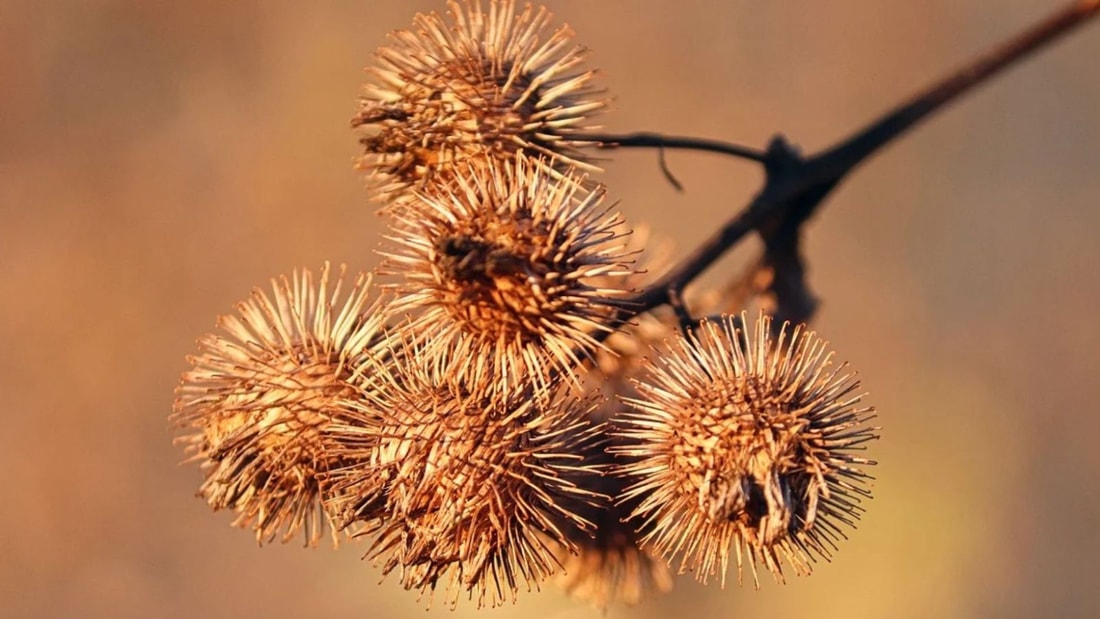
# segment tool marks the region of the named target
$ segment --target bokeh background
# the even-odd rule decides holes
[[[365,66],[389,30],[410,25],[413,11],[442,9],[442,0],[324,0],[312,3],[92,1],[0,2],[0,471],[0,617],[423,617],[421,603],[359,559],[360,548],[303,550],[295,544],[257,548],[251,536],[193,497],[199,470],[181,466],[166,421],[185,356],[216,317],[273,275],[331,260],[369,269],[382,225],[351,166],[357,145],[348,127]],[[1028,60],[886,149],[843,185],[808,229],[812,282],[823,301],[816,326],[861,373],[885,428],[877,446],[876,495],[862,523],[829,564],[784,586],[705,588],[684,577],[672,593],[635,608],[613,607],[607,617],[748,616],[881,617],[1100,617],[1096,559],[1100,552],[1100,379],[1100,245],[1100,22]],[[1036,0],[970,0],[809,2],[548,0],[559,22],[571,23],[617,101],[606,128],[712,136],[760,146],[780,130],[809,151],[825,147],[923,85],[1061,4]],[[652,150],[616,153],[604,178],[630,221],[647,222],[688,249],[749,198],[762,179],[759,170],[744,162],[679,151],[668,162],[687,190],[678,194],[662,177]],[[582,618],[601,615],[551,589],[480,616]],[[454,613],[437,606],[427,616],[473,617],[469,604]]]

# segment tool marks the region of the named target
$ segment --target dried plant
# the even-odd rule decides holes
[[[604,407],[593,412],[590,422],[608,428],[598,441],[591,442],[586,448],[576,450],[593,468],[577,470],[571,478],[576,485],[598,492],[605,500],[572,505],[572,511],[582,516],[590,526],[584,529],[574,526],[564,526],[565,541],[551,540],[558,547],[558,558],[562,567],[556,580],[566,592],[603,610],[615,602],[636,604],[650,594],[670,591],[672,587],[672,575],[665,560],[640,547],[640,539],[649,528],[631,513],[638,503],[635,499],[615,500],[622,496],[629,479],[619,473],[621,466],[630,460],[613,453],[613,447],[621,442],[613,433],[613,420],[618,409],[607,400]]]
[[[186,454],[204,473],[198,494],[215,509],[227,509],[262,542],[345,532],[366,541],[368,556],[409,589],[497,606],[553,577],[569,592],[602,608],[671,589],[673,571],[724,582],[733,558],[740,579],[746,563],[756,584],[760,565],[782,582],[785,567],[800,575],[834,552],[870,496],[864,448],[878,436],[857,380],[808,326],[818,304],[807,283],[802,243],[804,225],[846,175],[886,144],[983,81],[1100,13],[1100,1],[1082,0],[1039,23],[823,152],[806,156],[778,137],[763,151],[717,140],[644,134],[596,134],[589,119],[606,105],[567,26],[552,28],[548,10],[507,0],[450,0],[449,17],[418,15],[381,50],[353,124],[362,136],[362,160],[391,228],[377,282],[361,274],[347,291],[326,265],[317,281],[305,270],[274,281],[271,295],[259,290],[218,322],[221,333],[203,336],[178,389],[173,415]],[[759,194],[676,264],[647,258],[655,243],[631,231],[605,200],[592,160],[579,149],[592,146],[606,150],[645,146],[663,152],[679,148],[723,154],[763,165],[766,180]],[[763,240],[763,252],[722,289],[690,289],[700,275],[752,232]],[[765,310],[749,326],[747,307]]]
[[[521,390],[506,399],[453,382],[440,382],[410,355],[407,363],[389,363],[375,369],[390,376],[386,385],[358,403],[360,419],[351,418],[353,434],[373,433],[373,440],[357,443],[370,448],[341,452],[347,462],[370,462],[332,471],[332,504],[345,515],[343,521],[359,524],[358,534],[371,539],[368,555],[381,564],[384,574],[400,567],[402,584],[411,589],[434,590],[441,579],[446,585],[447,602],[453,605],[464,591],[481,603],[511,600],[518,588],[532,589],[559,567],[546,539],[563,539],[563,527],[590,529],[592,525],[580,515],[577,506],[608,500],[592,490],[578,486],[571,480],[581,474],[600,475],[596,464],[584,461],[576,452],[592,441],[601,428],[585,422],[596,401],[578,397],[561,388],[545,401]],[[373,505],[380,482],[385,494],[382,509],[363,507]]]
[[[866,424],[874,410],[860,406],[859,382],[842,366],[834,366],[823,342],[812,332],[781,327],[773,342],[769,317],[760,318],[752,330],[738,328],[732,316],[715,321],[706,321],[657,353],[645,378],[635,379],[639,397],[626,400],[633,409],[623,416],[622,444],[612,451],[634,459],[619,469],[622,475],[635,481],[622,493],[622,501],[638,500],[632,515],[652,526],[642,541],[667,557],[680,556],[680,571],[691,569],[702,582],[716,572],[724,583],[729,552],[735,553],[739,576],[745,549],[755,579],[757,561],[782,580],[781,559],[786,559],[797,572],[809,572],[814,553],[826,558],[840,535],[838,523],[853,526],[861,511],[860,498],[870,496],[863,467],[874,463],[856,455],[878,434]]]
[[[405,191],[443,180],[456,162],[494,158],[508,161],[517,151],[533,157],[543,156],[555,166],[597,170],[578,149],[596,144],[582,135],[590,116],[605,107],[607,102],[593,87],[594,71],[582,69],[586,53],[571,41],[572,33],[566,25],[550,31],[550,13],[544,8],[527,5],[519,11],[512,0],[490,0],[486,11],[479,0],[448,1],[450,21],[436,13],[415,15],[413,29],[391,33],[391,45],[378,49],[376,65],[369,68],[375,81],[368,86],[352,124],[367,133],[360,139],[365,151],[360,166],[374,178],[378,196],[385,202],[400,199]]]
[[[238,513],[236,524],[254,529],[259,541],[288,540],[302,530],[308,545],[317,542],[331,521],[324,509],[320,475],[346,461],[333,455],[328,442],[327,427],[350,412],[349,403],[359,394],[351,379],[361,358],[370,358],[382,325],[378,302],[369,302],[371,276],[360,274],[343,302],[344,268],[333,283],[326,263],[316,285],[309,270],[272,280],[272,296],[259,289],[237,306],[237,315],[224,315],[217,320],[223,334],[208,334],[199,339],[200,353],[188,358],[193,368],[183,375],[174,406],[173,422],[191,432],[180,439],[191,459],[200,463],[206,474],[199,493],[214,509],[232,509]]]
[[[421,363],[432,366],[438,376],[480,386],[488,391],[508,393],[531,382],[537,395],[543,396],[556,375],[570,376],[587,352],[601,347],[598,337],[613,330],[617,303],[630,294],[626,279],[632,275],[620,218],[601,205],[604,193],[601,186],[590,192],[570,174],[555,178],[544,164],[518,153],[512,161],[482,160],[459,167],[452,182],[433,191],[416,193],[418,200],[396,218],[399,223],[390,239],[398,245],[387,256],[381,272],[400,276],[391,313],[409,313],[414,317],[403,329],[426,345],[419,351]]]

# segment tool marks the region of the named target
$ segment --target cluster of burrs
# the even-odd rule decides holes
[[[827,558],[868,495],[860,449],[875,436],[857,381],[810,330],[717,313],[690,326],[660,308],[640,312],[631,301],[661,267],[643,253],[645,244],[604,201],[605,190],[589,177],[599,170],[583,155],[590,116],[606,106],[567,27],[551,29],[548,11],[503,0],[451,0],[447,17],[423,13],[380,50],[354,123],[365,151],[360,164],[390,226],[377,272],[349,278],[343,268],[277,278],[218,320],[219,332],[203,336],[178,389],[172,421],[185,430],[179,440],[205,474],[198,493],[215,509],[228,509],[262,541],[353,536],[367,541],[369,557],[411,589],[497,605],[554,577],[570,591],[603,606],[613,601],[636,602],[649,590],[668,590],[675,571],[724,580],[732,554],[738,569],[763,565],[781,580],[784,564],[803,574],[817,558]]]

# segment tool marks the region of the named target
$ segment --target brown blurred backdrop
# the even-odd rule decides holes
[[[195,467],[181,467],[165,421],[185,356],[218,315],[272,275],[330,260],[370,268],[380,228],[351,164],[357,146],[348,126],[365,66],[388,30],[409,25],[413,11],[442,8],[442,0],[323,0],[315,3],[77,1],[15,2],[0,2],[0,466],[5,473],[0,520],[0,617],[421,617],[421,604],[358,559],[359,548],[303,550],[295,545],[263,547],[192,496],[200,478]],[[1100,617],[1096,559],[1100,552],[1099,379],[1100,227],[1100,26],[1097,22],[1004,75],[874,158],[835,194],[808,232],[813,284],[824,301],[816,326],[860,372],[885,425],[873,502],[859,529],[815,575],[761,588],[704,588],[682,578],[674,593],[637,608],[612,608],[609,617]],[[779,130],[810,151],[827,145],[923,85],[1060,4],[1037,0],[972,0],[804,2],[547,0],[559,20],[573,24],[617,102],[607,128],[705,135],[761,146]],[[687,190],[677,194],[660,175],[654,152],[617,154],[604,178],[630,220],[649,221],[688,248],[748,198],[761,180],[754,166],[713,156],[671,153],[668,162]],[[483,616],[580,618],[600,615],[552,590]],[[435,607],[430,615],[475,616],[469,605],[455,613]]]

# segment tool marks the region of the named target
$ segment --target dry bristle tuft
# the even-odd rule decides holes
[[[513,393],[509,399],[491,398],[453,382],[440,382],[420,363],[417,345],[410,344],[413,350],[404,356],[408,363],[388,364],[389,383],[361,400],[356,415],[350,418],[349,431],[360,436],[369,427],[374,439],[359,444],[369,452],[348,451],[349,461],[370,461],[370,465],[334,470],[330,475],[334,506],[341,506],[345,521],[356,522],[362,535],[373,539],[368,554],[387,573],[398,570],[403,587],[429,592],[444,584],[446,603],[452,606],[465,594],[480,605],[497,605],[514,599],[520,590],[537,589],[546,577],[560,568],[549,539],[566,541],[563,526],[587,529],[592,526],[576,513],[577,506],[607,500],[569,481],[582,472],[598,475],[594,467],[577,456],[602,428],[583,422],[596,403],[559,390],[546,402],[532,397],[530,391]]]
[[[377,65],[369,69],[376,80],[365,91],[352,126],[363,128],[364,154],[359,165],[375,179],[382,200],[389,202],[407,195],[408,190],[436,177],[448,178],[452,164],[471,158],[493,157],[508,161],[516,152],[545,157],[557,168],[578,167],[596,170],[577,149],[590,144],[582,137],[590,116],[608,103],[591,87],[595,72],[581,68],[587,52],[571,43],[572,33],[568,26],[549,31],[551,16],[545,8],[528,5],[518,11],[513,0],[489,0],[487,13],[479,0],[449,1],[450,20],[435,13],[416,15],[413,29],[393,32],[390,45],[377,51]]]
[[[632,292],[627,288],[632,274],[621,219],[601,206],[603,188],[590,192],[569,176],[555,178],[544,165],[518,154],[514,161],[486,160],[462,166],[452,185],[421,194],[418,204],[406,211],[390,239],[398,245],[388,253],[382,272],[404,276],[402,281],[393,285],[398,295],[393,312],[414,314],[406,331],[425,343],[422,362],[434,368],[440,377],[504,394],[534,384],[537,396],[544,396],[554,375],[575,376],[579,362],[601,346],[595,335],[613,329],[616,305]]]
[[[854,526],[862,511],[861,500],[870,497],[863,467],[874,463],[858,455],[878,431],[866,425],[874,409],[860,406],[859,381],[843,365],[835,367],[823,341],[801,327],[781,329],[773,341],[769,317],[760,317],[751,333],[740,331],[735,318],[727,317],[715,322],[705,320],[693,334],[676,339],[651,362],[649,375],[635,384],[640,396],[626,400],[633,409],[620,419],[625,426],[616,436],[624,443],[613,451],[634,460],[619,470],[632,481],[623,497],[639,501],[633,514],[649,526],[642,545],[668,558],[679,557],[679,571],[692,570],[702,582],[717,574],[724,584],[731,552],[736,561],[739,577],[746,561],[756,582],[759,563],[782,582],[784,560],[798,573],[808,573],[815,558],[828,558],[843,534],[839,524]]]
[[[606,611],[610,605],[620,603],[636,605],[652,594],[668,592],[673,587],[672,576],[667,563],[663,558],[653,556],[639,545],[643,527],[639,520],[630,516],[636,501],[618,502],[609,500],[577,505],[570,510],[595,526],[585,530],[565,522],[562,528],[571,544],[556,544],[562,569],[555,581],[573,597],[589,602],[595,608]],[[598,440],[578,452],[591,467],[569,476],[576,485],[597,492],[599,496],[621,497],[628,482],[625,477],[606,473],[623,464],[623,459],[606,452],[616,440],[605,431]],[[602,414],[597,410],[592,423],[597,425]]]
[[[206,475],[198,493],[214,508],[237,511],[236,525],[253,529],[259,542],[286,541],[303,531],[306,544],[315,544],[329,527],[335,544],[335,527],[325,510],[319,476],[340,462],[329,453],[325,438],[328,426],[348,411],[346,400],[357,396],[357,389],[350,380],[353,370],[380,340],[382,313],[377,302],[369,303],[370,276],[360,274],[349,293],[343,297],[343,266],[333,282],[326,263],[317,284],[308,270],[272,281],[272,296],[259,289],[237,307],[237,314],[219,317],[218,324],[223,333],[200,337],[198,354],[188,358],[193,368],[182,375],[171,421],[192,433],[179,437],[191,461],[199,462]]]

